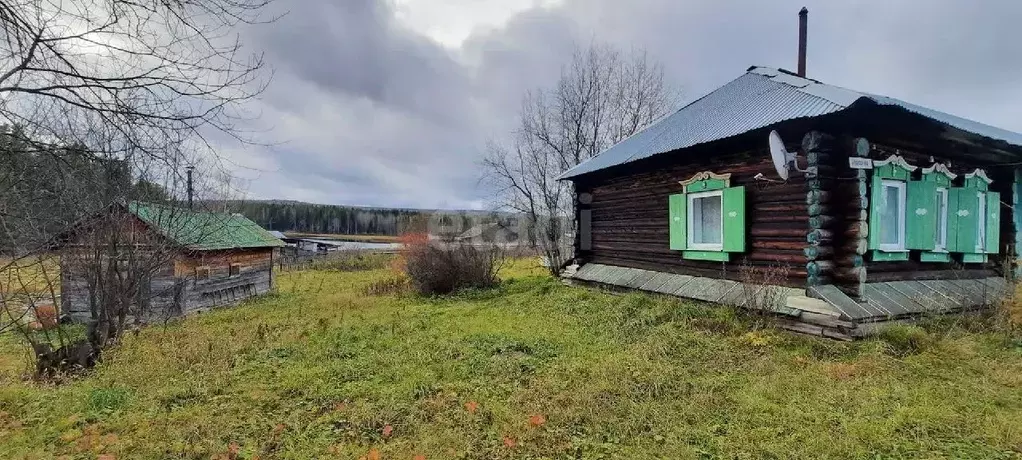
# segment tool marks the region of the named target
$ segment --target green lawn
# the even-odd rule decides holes
[[[850,344],[799,336],[755,326],[732,311],[637,294],[619,295],[563,285],[520,263],[500,289],[437,299],[363,295],[366,285],[388,273],[297,272],[280,276],[281,293],[232,309],[219,311],[130,336],[90,375],[56,386],[22,381],[23,359],[0,360],[0,458],[98,458],[258,458],[477,459],[506,458],[1022,458],[1022,345],[1000,334],[970,332],[960,327],[900,331],[889,338]],[[11,337],[0,338],[0,352],[17,353]]]

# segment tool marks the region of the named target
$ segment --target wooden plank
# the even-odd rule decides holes
[[[846,317],[853,320],[867,317],[874,316],[874,313],[862,307],[860,304],[832,285],[823,285],[821,286],[814,286],[809,289],[809,293],[828,302]]]
[[[739,283],[737,285],[725,294],[720,301],[720,303],[731,306],[742,307],[747,303],[750,297],[763,288],[763,286],[749,283]]]
[[[881,303],[878,299],[879,296],[875,295],[870,295],[872,296],[864,297],[864,301],[861,305],[868,311],[873,312],[873,315],[868,318],[871,320],[875,320],[890,319],[894,314],[886,308],[885,304]]]
[[[982,286],[987,299],[987,303],[991,305],[1004,299],[1006,291],[1007,282],[1002,278],[986,278],[970,280],[978,286]]]
[[[732,284],[723,292],[716,302],[724,304],[724,299],[728,296],[734,291],[741,291],[743,283],[731,281]]]
[[[656,272],[645,270],[638,270],[638,273],[629,281],[624,284],[627,288],[637,289],[651,279],[652,279]]]
[[[876,283],[875,288],[901,307],[906,313],[923,313],[928,310],[922,305],[918,303],[910,297],[903,294],[889,285],[889,283]]]
[[[835,317],[840,317],[842,313],[826,301],[800,295],[798,296],[787,296],[785,300],[785,306],[808,312]]]
[[[947,300],[948,310],[960,309],[964,307],[964,299],[960,292],[956,289],[950,289],[948,284],[943,280],[920,280],[919,283],[928,288],[933,292],[943,297]]]
[[[812,312],[802,311],[798,316],[800,320],[807,323],[832,328],[840,327],[849,328],[854,328],[856,323],[846,320],[842,320],[830,315],[814,313]]]
[[[645,291],[656,292],[658,288],[668,281],[672,275],[667,273],[659,272],[655,272],[655,275],[651,279],[638,288]]]
[[[900,293],[911,298],[927,311],[943,311],[946,307],[946,299],[940,296],[916,281],[895,281],[886,284]]]
[[[994,289],[1001,295],[1005,295],[1005,291],[1010,287],[1009,283],[1002,277],[989,277],[981,279],[982,282]]]
[[[956,280],[950,281],[965,291],[972,294],[971,298],[974,303],[970,306],[979,307],[988,306],[998,301],[1000,296],[991,288],[981,280],[974,279],[970,280]]]
[[[596,271],[602,269],[603,265],[597,264],[586,264],[580,267],[573,277],[574,278],[587,281],[592,281],[592,274]]]
[[[970,280],[947,280],[946,283],[957,288],[960,293],[964,296],[966,304],[965,305],[966,308],[985,305],[984,293],[985,285],[981,288],[977,288]]]
[[[620,267],[612,266],[606,271],[602,273],[602,275],[598,281],[607,284],[618,286],[624,286],[625,283],[634,276],[637,269],[626,267]]]
[[[688,275],[670,275],[670,278],[661,287],[656,290],[656,292],[669,295],[673,295],[676,290],[693,279],[693,277]]]
[[[710,302],[717,302],[727,293],[729,289],[733,287],[737,284],[735,281],[731,281],[718,279],[704,279],[703,285],[701,287],[693,296],[694,298]]]
[[[673,295],[701,300],[703,300],[700,295],[713,278],[695,277],[689,282],[674,291]]]

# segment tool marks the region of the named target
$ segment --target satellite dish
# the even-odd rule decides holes
[[[769,132],[769,147],[772,160],[779,177],[784,180],[789,179],[789,172],[795,160],[796,152],[788,152],[785,147],[783,141],[780,136],[776,131]]]

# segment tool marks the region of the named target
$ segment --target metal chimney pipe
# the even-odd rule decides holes
[[[799,13],[799,37],[798,60],[798,70],[797,72],[800,77],[806,77],[806,63],[807,35],[808,9],[804,6]]]
[[[187,182],[187,201],[189,209],[193,209],[193,173],[194,167],[190,166],[186,168]]]

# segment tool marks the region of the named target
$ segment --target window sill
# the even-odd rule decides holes
[[[909,261],[909,250],[903,250],[891,251],[885,250],[872,250],[872,261],[876,262],[895,261]]]
[[[962,263],[986,263],[988,260],[988,255],[984,253],[967,253],[962,255]]]
[[[730,253],[717,251],[699,250],[686,250],[682,252],[682,258],[689,260],[695,260],[718,261],[725,262],[730,260]]]
[[[946,263],[951,262],[951,256],[949,252],[945,251],[928,251],[920,253],[920,262],[927,263]]]

